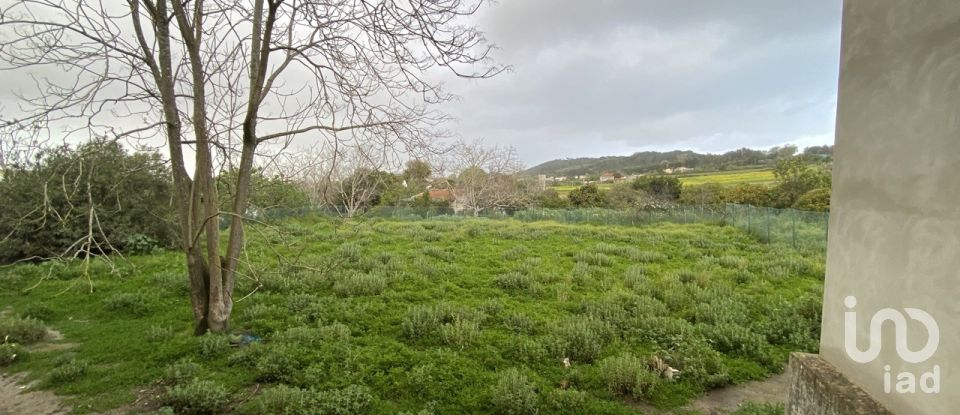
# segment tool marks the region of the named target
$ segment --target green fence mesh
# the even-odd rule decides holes
[[[726,204],[718,205],[679,206],[674,208],[655,210],[621,210],[597,208],[581,209],[545,209],[537,208],[484,211],[475,216],[472,211],[456,211],[452,208],[432,207],[427,208],[380,206],[366,210],[360,216],[364,218],[383,218],[399,220],[417,220],[439,218],[481,217],[498,219],[509,218],[522,221],[554,221],[564,223],[634,226],[664,222],[683,224],[688,223],[705,223],[720,224],[737,227],[768,243],[784,244],[800,249],[826,252],[828,213],[752,206],[748,205]],[[330,206],[313,206],[294,209],[272,209],[251,215],[258,220],[273,220],[310,215],[343,217],[346,209]]]

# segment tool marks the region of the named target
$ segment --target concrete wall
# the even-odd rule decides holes
[[[788,369],[791,379],[786,415],[891,415],[890,411],[881,405],[871,396],[824,360],[818,355],[794,353],[790,356]]]
[[[960,0],[846,0],[844,10],[833,193],[829,238],[821,350],[822,357],[887,407],[899,414],[960,414]],[[895,323],[888,322],[875,332],[868,327],[872,316],[883,308],[896,309],[895,315],[905,315],[907,346],[916,352],[929,341],[924,325],[904,314],[904,308],[918,308],[930,314],[939,325],[940,345],[930,359],[915,363],[906,362],[896,351]],[[844,347],[844,320],[846,311],[855,311],[858,348],[866,351],[872,333],[881,332],[882,348],[878,358],[864,364],[854,361]],[[918,385],[915,393],[897,393],[897,381],[914,375],[919,383],[923,373],[930,372],[939,365],[939,393],[923,394]],[[892,390],[886,393],[883,379],[889,364]],[[856,296],[856,305],[851,308],[843,303],[848,296]],[[932,375],[925,378],[932,386]]]

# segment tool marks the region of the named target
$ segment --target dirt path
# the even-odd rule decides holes
[[[790,382],[789,376],[785,373],[772,376],[765,380],[745,383],[740,385],[714,390],[693,402],[689,407],[707,415],[716,414],[725,414],[733,411],[746,402],[786,403]]]
[[[765,380],[750,382],[734,386],[713,390],[681,409],[685,411],[693,410],[704,415],[723,415],[731,413],[747,402],[786,403],[790,382],[789,374],[783,374],[775,375]],[[647,403],[633,401],[632,405],[645,415],[663,415],[672,414],[673,412],[660,410]]]
[[[10,375],[0,374],[0,415],[58,415],[70,413],[70,409],[61,403],[59,398],[50,391],[29,390],[30,384],[22,384],[24,375]]]

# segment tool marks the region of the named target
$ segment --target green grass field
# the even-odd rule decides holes
[[[710,183],[714,183],[726,186],[741,184],[770,185],[775,184],[775,178],[773,174],[773,170],[767,169],[759,169],[755,170],[743,170],[724,172],[711,172],[678,176],[683,185],[700,185]],[[550,186],[550,188],[558,192],[561,196],[565,196],[578,187],[574,185]],[[613,187],[613,183],[606,182],[597,184],[601,190],[608,191]]]
[[[681,183],[685,185],[700,185],[710,183],[714,183],[724,185],[751,184],[760,185],[771,185],[775,183],[775,178],[772,170],[766,169],[760,170],[747,170],[724,172],[715,172],[691,175],[687,175],[680,177]]]
[[[0,300],[8,316],[0,318],[0,332],[24,338],[40,322],[63,333],[60,347],[30,347],[4,370],[27,373],[42,386],[63,394],[79,413],[101,411],[131,403],[147,391],[146,410],[163,404],[198,413],[211,408],[229,413],[412,414],[480,413],[547,414],[637,414],[631,400],[640,399],[661,408],[675,408],[713,388],[762,378],[782,370],[790,351],[816,351],[818,342],[824,257],[806,256],[780,245],[764,245],[737,228],[702,224],[661,224],[642,227],[602,226],[483,219],[377,220],[339,224],[315,217],[282,221],[276,228],[258,226],[251,230],[232,326],[236,334],[250,334],[262,340],[234,348],[226,336],[193,337],[183,262],[177,253],[160,253],[123,260],[118,275],[96,261],[91,294],[80,278],[80,268],[48,264],[0,268]],[[657,359],[681,371],[678,380],[663,379],[649,364]]]

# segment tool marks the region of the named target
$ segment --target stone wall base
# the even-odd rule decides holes
[[[794,353],[790,355],[789,368],[791,379],[787,409],[787,415],[892,415],[892,413],[858,386],[851,382],[830,364],[815,354]]]

